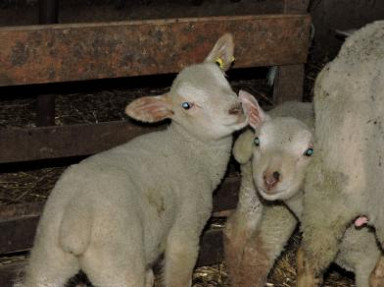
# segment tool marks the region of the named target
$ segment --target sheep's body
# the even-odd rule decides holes
[[[58,181],[47,202],[39,225],[24,284],[27,287],[62,287],[68,279],[82,269],[96,287],[150,287],[153,283],[152,263],[164,252],[164,285],[168,287],[191,286],[191,276],[198,254],[199,236],[211,212],[212,193],[224,175],[230,155],[233,131],[244,127],[246,121],[235,93],[231,89],[223,73],[213,61],[219,56],[226,63],[232,58],[233,42],[229,34],[220,39],[204,63],[188,67],[181,72],[173,83],[170,93],[164,96],[140,98],[129,105],[126,110],[129,115],[144,121],[154,121],[169,117],[174,120],[166,130],[141,136],[123,145],[93,156],[67,169]]]
[[[273,119],[264,122],[270,125],[264,129],[262,124],[257,135],[261,140],[260,147],[254,147],[253,157],[252,161],[246,161],[250,153],[247,149],[253,141],[255,133],[249,130],[239,137],[235,144],[234,151],[235,158],[241,162],[242,180],[239,203],[236,212],[229,220],[226,232],[226,250],[229,257],[227,263],[234,282],[234,286],[265,286],[267,276],[276,259],[280,254],[302,216],[303,204],[303,193],[302,186],[305,172],[308,162],[304,162],[302,167],[292,167],[289,163],[291,150],[299,149],[298,153],[293,157],[293,161],[300,161],[305,141],[310,146],[311,136],[305,135],[305,131],[309,132],[313,129],[314,121],[312,104],[298,103],[293,102],[284,104],[272,110],[269,114]],[[340,251],[335,262],[347,270],[356,273],[356,282],[358,287],[369,287],[369,278],[381,254],[376,244],[374,234],[367,227],[357,231],[353,225],[347,231],[342,241]],[[260,180],[260,174],[265,174],[272,167],[281,174],[281,179],[270,189],[265,188],[265,179]],[[297,122],[291,121],[292,116],[308,126],[301,125]],[[277,155],[281,162],[276,165],[273,153]],[[290,124],[282,129],[278,129],[282,122]],[[293,169],[295,173],[291,179],[288,169]],[[272,148],[277,141],[279,148]],[[271,137],[267,137],[264,133],[268,133]]]
[[[304,276],[301,286],[315,286],[314,275],[321,275],[340,250],[339,243],[348,225],[358,216],[365,215],[375,228],[378,240],[382,245],[384,241],[384,199],[383,195],[384,175],[384,69],[384,21],[379,21],[368,25],[351,35],[343,45],[338,56],[322,70],[316,81],[314,102],[316,115],[316,145],[317,151],[306,178],[302,228],[303,232],[303,247],[308,274]]]
[[[48,201],[41,221],[31,260],[33,265],[45,275],[50,268],[55,278],[62,268],[52,263],[63,257],[64,253],[68,254],[72,267],[76,269],[80,267],[95,281],[92,277],[93,272],[88,269],[87,261],[105,260],[102,255],[98,259],[97,250],[111,250],[105,256],[134,258],[134,260],[124,261],[116,260],[116,269],[123,275],[125,269],[141,274],[145,271],[144,267],[151,264],[166,248],[167,244],[172,244],[172,248],[191,249],[190,253],[194,253],[198,246],[198,237],[211,211],[211,193],[223,176],[230,154],[231,142],[230,138],[215,146],[208,146],[183,137],[170,127],[167,131],[153,133],[139,137],[124,145],[92,157],[68,169],[59,180]],[[81,263],[69,254],[82,255]],[[40,257],[44,250],[49,251],[41,261]],[[96,270],[100,274],[111,270]],[[143,286],[131,284],[125,286]],[[129,192],[134,186],[134,192]],[[193,261],[197,254],[193,254]]]

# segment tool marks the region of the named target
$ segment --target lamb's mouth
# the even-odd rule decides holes
[[[246,116],[242,116],[236,119],[237,120],[230,122],[232,123],[228,123],[224,124],[224,126],[229,127],[235,126],[239,126],[241,128],[245,127],[248,123],[248,120]]]

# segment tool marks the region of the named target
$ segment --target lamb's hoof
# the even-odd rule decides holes
[[[316,274],[313,269],[309,266],[302,248],[299,248],[297,252],[297,275],[296,286],[299,287],[317,287],[321,286],[322,282],[321,278],[316,277]]]
[[[381,256],[378,261],[375,268],[371,274],[370,277],[370,287],[380,287],[384,286],[384,257],[382,256]]]

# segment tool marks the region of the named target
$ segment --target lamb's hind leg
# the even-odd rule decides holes
[[[28,266],[27,266],[24,284],[21,286],[28,287],[63,287],[67,281],[79,271],[79,264],[77,259],[73,254],[65,252],[57,246],[51,246],[48,243],[44,246],[35,245],[32,251]]]
[[[132,240],[130,235],[126,242],[123,237],[120,237],[122,242],[116,242],[111,238],[93,240],[86,252],[81,258],[81,268],[86,274],[93,285],[97,287],[146,287],[146,274],[142,239],[141,241]],[[129,232],[124,236],[128,237]]]

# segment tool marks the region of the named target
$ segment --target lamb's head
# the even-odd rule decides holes
[[[250,125],[254,130],[253,137],[244,135],[244,139],[248,142],[242,145],[242,150],[248,150],[248,160],[252,159],[253,176],[254,182],[261,196],[268,200],[286,200],[290,198],[300,190],[303,184],[305,171],[311,159],[313,152],[313,138],[312,131],[301,121],[292,117],[270,117],[261,109],[256,100],[250,103],[253,107],[253,116],[250,116]],[[242,161],[247,160],[247,157],[243,155]],[[241,144],[236,143],[235,148]],[[243,91],[239,95],[242,97]],[[239,138],[240,142],[243,139]],[[248,143],[248,148],[245,147]]]
[[[126,113],[133,118],[146,122],[154,122],[162,120],[166,118],[171,118],[174,124],[179,126],[195,137],[206,140],[215,140],[221,138],[230,136],[233,131],[243,128],[247,124],[246,117],[241,106],[239,99],[230,86],[225,76],[225,71],[230,67],[233,60],[233,54],[234,46],[231,34],[224,34],[217,42],[205,60],[201,63],[184,68],[175,79],[169,92],[160,96],[139,98],[126,107]]]

